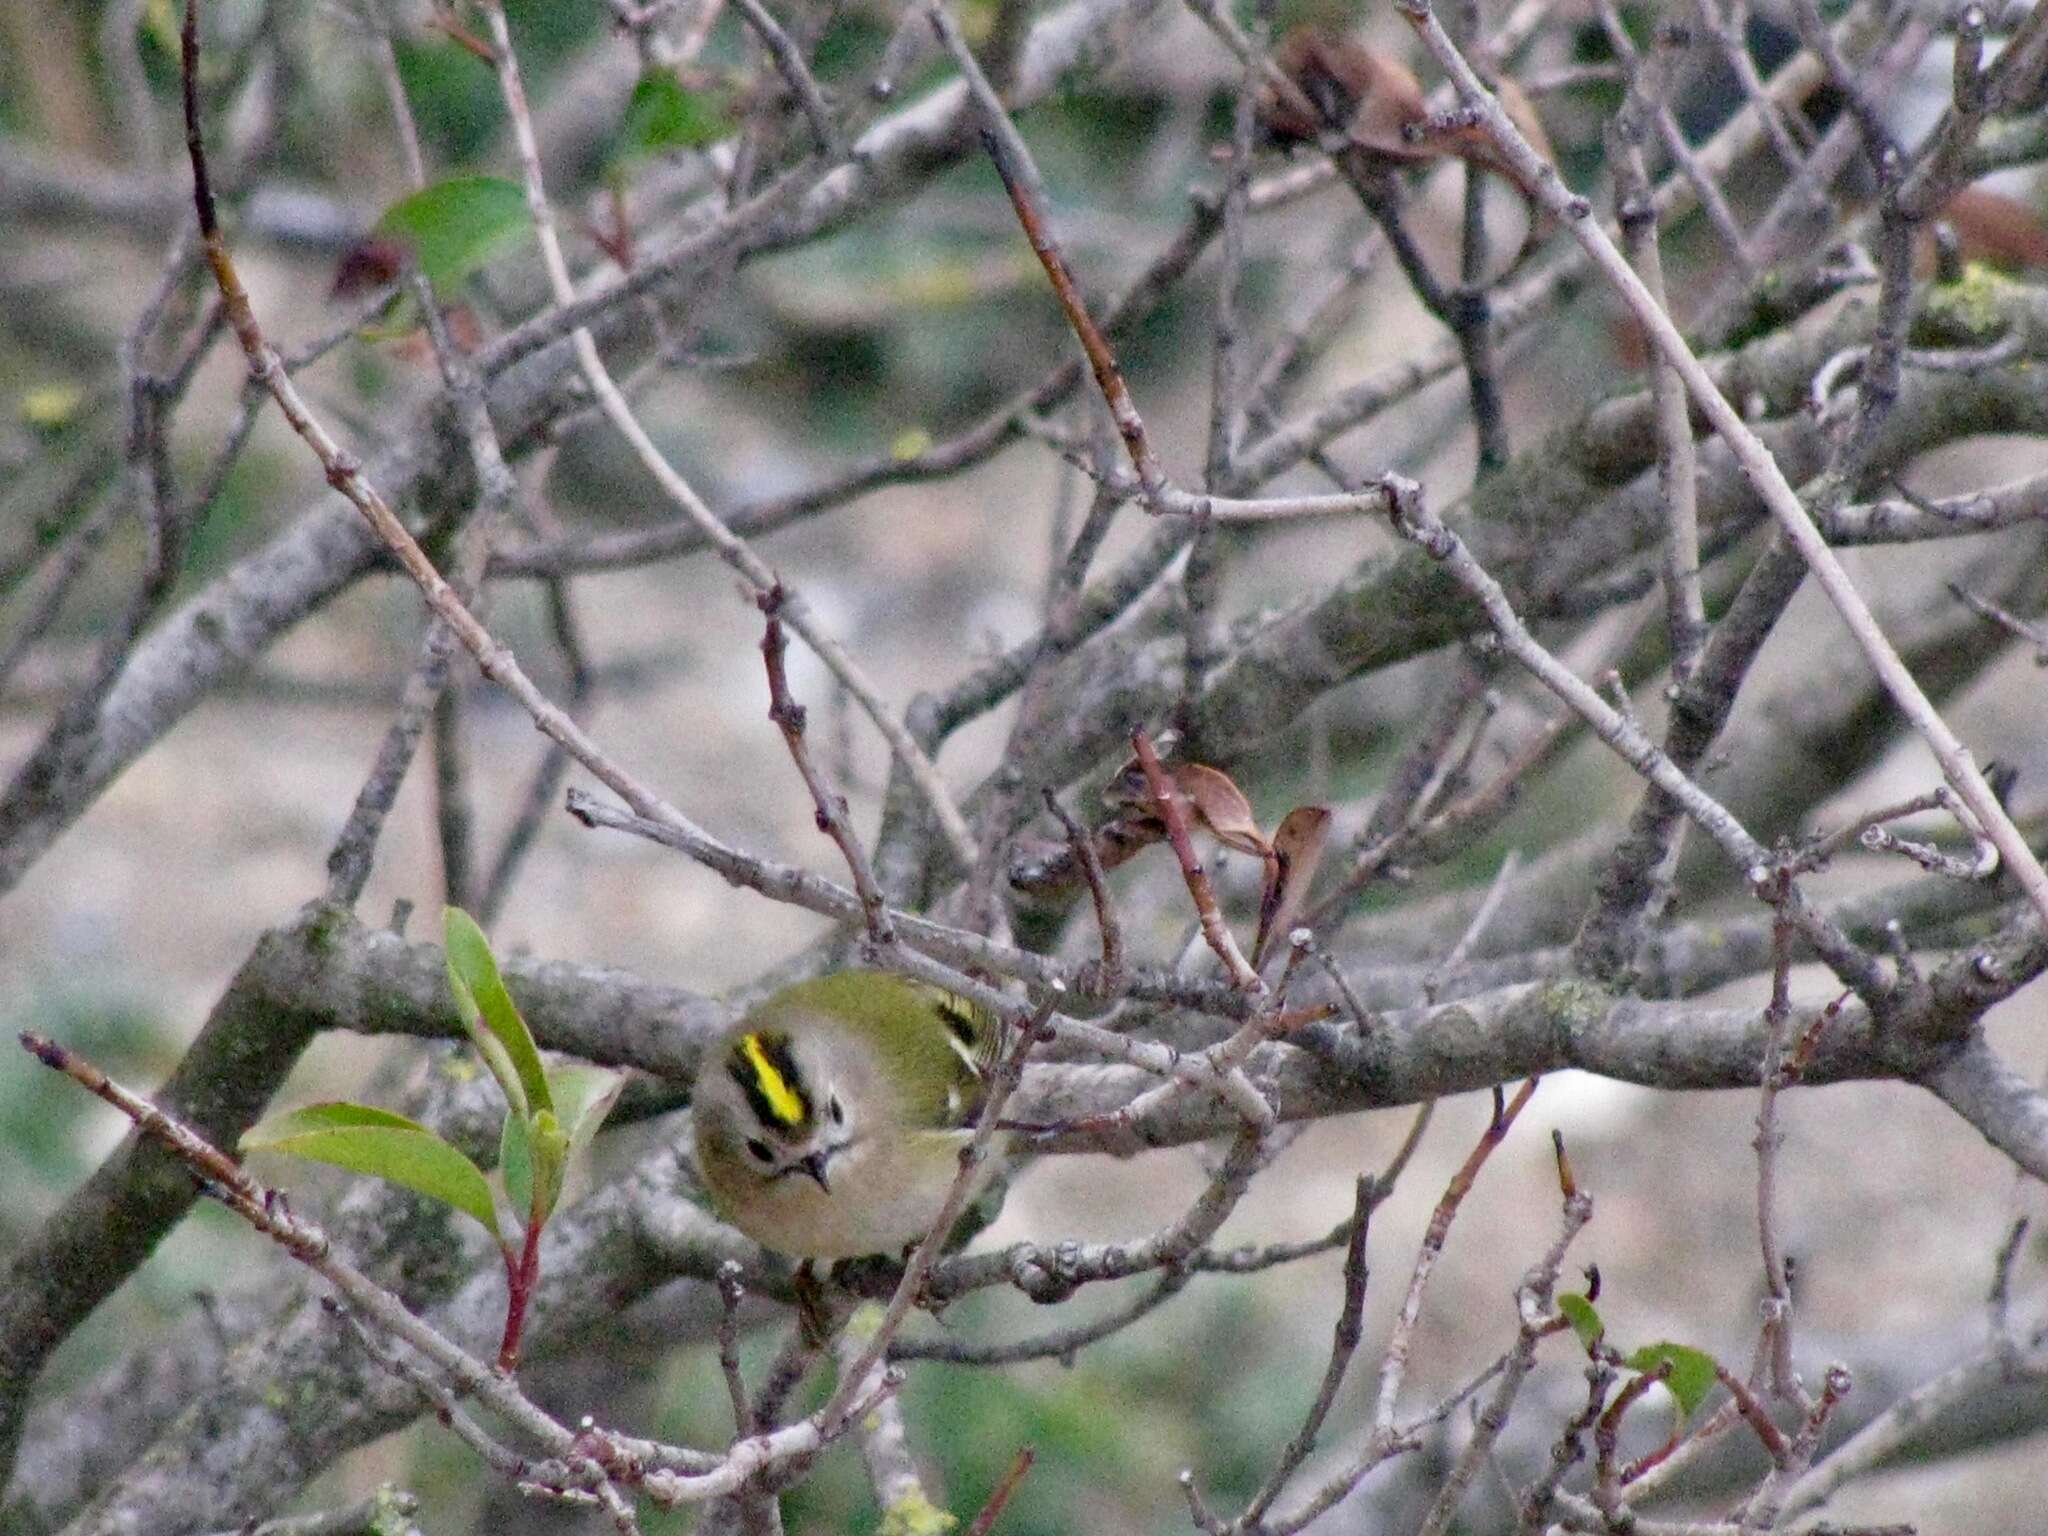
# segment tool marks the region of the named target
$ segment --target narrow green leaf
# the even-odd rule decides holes
[[[707,94],[687,91],[668,70],[654,70],[642,76],[631,94],[619,128],[611,160],[618,166],[673,150],[698,148],[728,136],[736,127],[730,118]]]
[[[482,931],[465,912],[451,906],[444,912],[444,936],[450,985],[465,1022],[504,1089],[515,1114],[523,1116],[552,1107],[551,1091],[534,1042],[504,984]]]
[[[368,1106],[344,1103],[325,1103],[286,1113],[249,1130],[241,1139],[242,1149],[271,1151],[386,1179],[471,1215],[496,1237],[499,1229],[489,1186],[478,1166],[457,1149],[405,1117]]]
[[[377,1107],[345,1101],[326,1101],[305,1106],[270,1118],[244,1132],[239,1143],[243,1150],[266,1148],[281,1138],[308,1132],[368,1126],[412,1130],[427,1134],[425,1127],[403,1115]]]
[[[1605,1325],[1588,1297],[1582,1294],[1574,1293],[1559,1296],[1557,1300],[1558,1309],[1569,1321],[1582,1346],[1590,1351],[1605,1333]]]
[[[458,283],[526,236],[531,224],[524,190],[517,184],[501,178],[477,175],[452,178],[430,185],[394,203],[378,220],[373,232],[403,242],[437,291]]]
[[[1717,1366],[1711,1356],[1697,1349],[1666,1341],[1644,1345],[1628,1356],[1623,1363],[1631,1370],[1648,1373],[1669,1360],[1671,1369],[1664,1383],[1677,1401],[1684,1416],[1688,1418],[1697,1410],[1717,1381]]]
[[[533,1171],[530,1144],[525,1118],[516,1112],[508,1112],[501,1134],[499,1169],[512,1208],[523,1222],[529,1220],[533,1206]]]
[[[509,1113],[514,1118],[523,1118],[527,1110],[524,1090],[518,1071],[505,1047],[484,1023],[479,1003],[464,983],[454,975],[451,965],[450,985],[459,1015],[484,1061],[508,1102]]]

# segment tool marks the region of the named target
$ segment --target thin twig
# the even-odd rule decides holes
[[[1651,359],[1651,390],[1658,437],[1658,486],[1665,522],[1663,566],[1672,679],[1681,686],[1693,670],[1707,627],[1701,584],[1697,497],[1697,451],[1680,381],[1664,359]],[[1668,308],[1655,209],[1642,156],[1642,114],[1656,112],[1660,128],[1684,143],[1665,101],[1649,97],[1652,88],[1640,66],[1632,63],[1629,99],[1614,123],[1612,163],[1616,180],[1616,217],[1627,253],[1651,298],[1661,307]],[[1610,3],[1600,8],[1611,37],[1624,41],[1627,35]],[[1737,230],[1734,235],[1737,259],[1747,259]]]
[[[755,1421],[738,1355],[738,1316],[740,1304],[744,1297],[741,1265],[729,1260],[720,1266],[716,1279],[721,1301],[721,1315],[718,1333],[718,1356],[733,1414],[735,1437],[744,1436]]]
[[[821,91],[796,45],[760,0],[733,0],[745,22],[755,31],[810,126],[821,152],[829,159],[842,159],[844,151],[840,136]]]
[[[1374,1415],[1375,1431],[1383,1436],[1393,1430],[1395,1411],[1426,1286],[1460,1207],[1494,1149],[1499,1145],[1537,1088],[1539,1079],[1530,1077],[1503,1106],[1496,1089],[1495,1111],[1480,1139],[1450,1181],[1431,1215],[1394,1328],[1385,1350]]]
[[[1777,1096],[1782,1084],[1786,1055],[1786,1023],[1789,1015],[1793,924],[1780,912],[1773,924],[1772,992],[1765,1013],[1767,1037],[1759,1073],[1760,1083],[1754,1145],[1757,1161],[1757,1227],[1764,1279],[1763,1325],[1773,1393],[1805,1408],[1807,1402],[1792,1365],[1792,1306],[1787,1263],[1783,1260],[1776,1225],[1776,1162],[1784,1137],[1777,1124]]]
[[[1124,969],[1122,932],[1107,885],[1101,860],[1088,833],[1065,809],[1049,786],[1042,794],[1046,805],[1065,830],[1071,855],[1079,865],[1089,888],[1095,912],[1101,947],[1099,969],[1085,978],[1094,985],[1088,989],[1106,995],[1120,991]]]
[[[1001,179],[1023,229],[1084,352],[1130,458],[1148,507],[1155,509],[1167,480],[1109,343],[1090,316],[1042,210],[1044,201],[1042,184],[1020,135],[942,6],[932,5],[928,11],[936,33],[959,67],[981,120],[983,143]]]
[[[981,1510],[964,1532],[964,1536],[987,1536],[1024,1477],[1031,1469],[1036,1457],[1035,1448],[1028,1446],[1021,1447],[1009,1468],[995,1486]]]
[[[1520,849],[1512,848],[1503,858],[1486,893],[1460,937],[1443,959],[1423,980],[1424,999],[1434,1004],[1446,977],[1463,966],[1467,957],[1499,909],[1521,861]]]
[[[1195,851],[1188,826],[1185,802],[1160,761],[1149,734],[1142,729],[1132,732],[1131,743],[1147,782],[1153,802],[1158,807],[1199,919],[1202,933],[1234,984],[1248,994],[1263,1001],[1269,990],[1242,952],[1220,912],[1213,886]]]
[[[784,593],[778,585],[761,594],[757,603],[766,620],[762,647],[769,689],[769,718],[777,726],[812,798],[818,830],[829,836],[841,851],[864,912],[869,940],[883,951],[895,944],[895,931],[885,898],[866,853],[852,827],[846,799],[828,785],[810,757],[805,734],[805,709],[790,697],[785,660],[787,645],[781,621]]]
[[[1534,1366],[1537,1348],[1544,1339],[1569,1327],[1568,1321],[1554,1310],[1554,1292],[1567,1250],[1594,1213],[1591,1196],[1573,1186],[1560,1139],[1554,1133],[1564,1208],[1560,1231],[1549,1250],[1525,1276],[1516,1294],[1521,1319],[1516,1342],[1504,1361],[1493,1394],[1475,1417],[1474,1435],[1460,1453],[1418,1529],[1418,1536],[1443,1536],[1454,1521],[1466,1491],[1507,1424],[1515,1401]]]

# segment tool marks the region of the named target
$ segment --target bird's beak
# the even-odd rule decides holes
[[[820,1150],[801,1159],[799,1165],[817,1184],[821,1190],[829,1194],[830,1188],[827,1171],[828,1153]]]

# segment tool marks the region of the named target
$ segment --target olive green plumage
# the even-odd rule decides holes
[[[884,972],[847,971],[791,986],[759,1005],[708,1053],[699,1074],[694,1114],[697,1163],[720,1215],[762,1244],[799,1258],[830,1259],[897,1250],[921,1237],[940,1211],[1004,1045],[999,1017],[956,994]]]

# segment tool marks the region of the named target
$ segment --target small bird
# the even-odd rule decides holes
[[[764,1246],[802,1260],[832,1260],[901,1250],[921,1238],[937,1217],[959,1169],[959,1153],[971,1137],[1007,1032],[998,1014],[962,996],[888,973],[853,969],[790,986],[755,1008],[708,1053],[698,1076],[694,1110],[696,1162],[719,1215]]]

